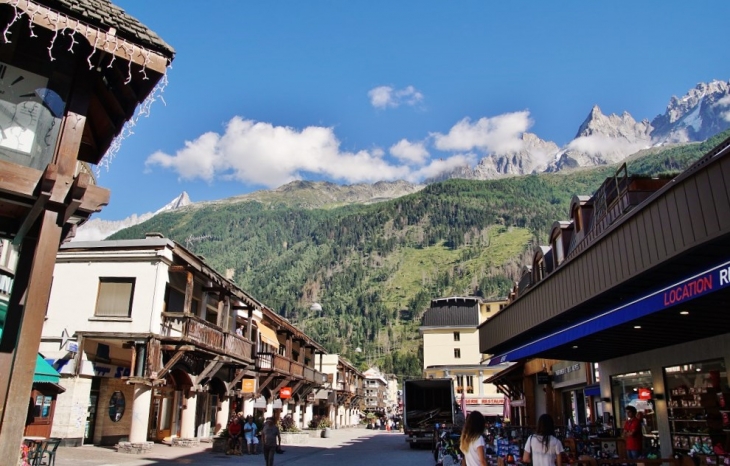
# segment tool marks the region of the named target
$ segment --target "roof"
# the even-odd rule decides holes
[[[81,19],[85,22],[106,31],[114,28],[118,36],[161,53],[169,58],[174,58],[175,50],[155,33],[134,17],[126,13],[123,9],[107,0],[35,0],[37,3],[59,11],[75,18]]]
[[[479,318],[478,311],[472,306],[467,307],[461,306],[446,306],[448,307],[431,308],[426,311],[423,317],[423,327],[444,327],[467,326],[476,327],[479,323]]]

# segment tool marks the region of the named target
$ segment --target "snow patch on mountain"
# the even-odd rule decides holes
[[[114,233],[121,230],[141,223],[151,218],[160,213],[174,210],[193,204],[186,192],[183,192],[170,202],[153,213],[149,212],[141,215],[134,214],[122,220],[112,221],[97,219],[92,219],[82,225],[78,228],[72,241],[96,241],[105,239]]]

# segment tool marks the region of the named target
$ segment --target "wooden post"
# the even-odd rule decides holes
[[[187,270],[186,277],[186,287],[184,301],[183,314],[190,314],[192,307],[192,302],[194,287],[193,273]]]
[[[45,210],[41,218],[41,224],[37,242],[24,241],[20,264],[17,270],[26,272],[29,267],[27,286],[24,291],[25,303],[22,309],[21,321],[12,360],[11,374],[4,402],[0,427],[0,458],[5,458],[14,464],[18,457],[28,410],[29,399],[32,388],[35,365],[51,288],[52,277],[62,230],[58,223],[58,213]],[[17,305],[9,309],[9,315],[17,315],[20,310],[20,299],[14,288],[11,298]],[[24,279],[19,275],[15,275],[22,287]]]

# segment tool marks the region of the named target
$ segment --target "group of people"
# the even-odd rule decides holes
[[[555,426],[552,417],[546,413],[539,417],[535,434],[529,436],[525,444],[522,462],[534,466],[562,466],[563,445],[555,434]],[[479,411],[473,411],[467,417],[461,435],[460,446],[466,466],[487,466],[486,452],[487,446],[483,435],[486,425],[484,416]],[[626,449],[628,458],[637,459],[641,456],[642,438],[641,420],[637,415],[637,409],[628,405],[625,409],[626,419],[623,428],[623,435],[626,440]]]
[[[244,417],[242,413],[233,415],[228,425],[228,448],[226,453],[230,455],[232,454],[243,455],[243,445],[246,444],[246,453],[250,455],[257,455],[259,442],[263,445],[263,452],[266,466],[273,466],[275,453],[284,451],[281,448],[281,434],[277,423],[273,417],[266,418],[259,436],[258,430],[258,426],[251,415]]]

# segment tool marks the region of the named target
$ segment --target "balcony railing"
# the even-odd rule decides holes
[[[238,359],[251,360],[253,343],[237,335],[225,332],[219,327],[194,315],[171,312],[164,312],[162,316],[162,322],[160,335],[164,337],[173,338],[219,353],[228,355]]]
[[[292,360],[284,356],[275,353],[265,352],[259,352],[256,356],[256,371],[269,372],[274,371],[293,376],[299,379],[304,379],[318,385],[324,385],[327,379],[326,375],[300,363]]]

